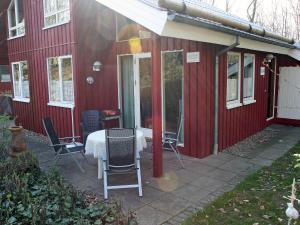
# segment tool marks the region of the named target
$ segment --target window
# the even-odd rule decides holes
[[[21,61],[23,62],[18,62],[12,63],[13,86],[14,92],[14,98],[17,100],[25,101],[29,101],[30,97],[29,86],[29,74],[28,63],[25,61]]]
[[[245,54],[244,57],[244,72],[243,91],[243,102],[245,103],[249,103],[254,101],[254,97],[255,79],[255,55],[249,54]]]
[[[9,34],[9,38],[11,38],[23,36],[25,35],[25,26],[24,19],[23,4],[23,0],[12,0],[8,8],[8,20]]]
[[[182,124],[180,132],[180,142],[183,143],[184,141],[184,126],[183,122],[184,112],[184,106],[183,102],[184,94],[183,64],[183,63],[183,51],[176,51],[172,52],[162,52],[162,61],[163,83],[163,132],[177,132],[179,127],[180,120],[182,119]]]
[[[146,30],[141,26],[128,18],[127,18],[123,16],[117,15],[117,19],[116,17],[117,23],[117,27],[116,25],[117,31],[117,41],[125,41],[138,38],[140,39],[151,38],[151,32],[150,32]]]
[[[54,104],[59,103],[57,104],[73,105],[74,100],[73,87],[72,61],[71,56],[63,56],[61,57],[57,57],[49,58],[47,59],[48,69],[49,94],[49,100],[50,105],[54,103]]]
[[[9,70],[7,65],[0,65],[0,82],[4,83],[5,82],[11,82],[11,80]]]
[[[70,21],[70,7],[69,0],[44,0],[44,20],[45,28],[60,25],[66,23]]]
[[[241,80],[240,79],[241,75],[240,66],[241,57],[240,53],[236,53],[230,52],[227,55],[227,108],[232,108],[236,107],[241,106],[240,99],[240,84]]]

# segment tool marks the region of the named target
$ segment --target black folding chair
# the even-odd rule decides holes
[[[181,155],[178,149],[178,145],[180,141],[181,133],[184,119],[180,112],[180,114],[179,123],[176,134],[175,132],[164,132],[163,140],[163,149],[173,151],[176,156],[182,167],[183,168],[185,168],[182,160]]]
[[[82,121],[81,125],[83,133],[83,142],[85,146],[87,138],[87,137],[89,134],[99,130],[103,130],[104,129],[104,125],[103,121],[104,117],[103,113],[97,110],[89,110],[82,112]]]
[[[108,199],[108,190],[117,189],[138,188],[139,192],[139,196],[142,196],[142,184],[141,179],[140,158],[136,156],[136,138],[134,129],[124,129],[117,128],[106,130],[106,154],[107,158],[103,160],[104,186],[104,199]],[[136,173],[138,182],[136,184],[120,185],[110,186],[108,183],[108,176],[115,174],[127,174],[129,173]]]
[[[77,153],[81,153],[84,158],[86,159],[85,155],[84,154],[84,147],[83,143],[75,142],[76,139],[81,138],[78,136],[74,137],[70,137],[58,138],[58,136],[53,126],[53,124],[50,118],[48,117],[43,119],[43,125],[47,135],[51,143],[50,147],[52,147],[55,151],[55,164],[56,164],[60,156],[63,156],[70,155],[71,157],[77,165],[82,172],[86,172],[84,170],[78,161],[73,155],[73,154]]]

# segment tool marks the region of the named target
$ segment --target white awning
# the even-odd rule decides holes
[[[180,23],[168,20],[168,11],[162,9],[138,0],[128,0],[124,1],[118,0],[96,0],[96,1],[118,13],[128,18],[141,25],[160,36],[170,37],[183,39],[203,42],[223,45],[230,46],[235,40],[235,36],[231,34],[226,33],[198,26],[188,25],[190,24]],[[291,56],[291,57],[300,61],[300,49],[291,49],[283,47],[277,45],[249,39],[241,37],[240,40],[240,44],[237,48],[241,48],[259,51],[282,54]]]

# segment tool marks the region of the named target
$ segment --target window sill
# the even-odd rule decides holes
[[[68,103],[53,102],[50,102],[46,105],[51,106],[65,108],[70,108],[71,109],[75,107],[74,104]]]
[[[235,102],[237,103],[227,103],[227,109],[231,109],[241,107],[243,104],[239,102]]]
[[[60,23],[56,24],[44,27],[42,30],[46,30],[49,29],[63,25],[70,23],[70,20],[62,23]]]
[[[252,99],[244,99],[243,101],[243,105],[247,105],[256,103],[256,100]]]
[[[13,101],[26,103],[30,103],[30,99],[24,98],[13,98]]]
[[[24,34],[16,36],[13,37],[9,37],[7,40],[9,41],[12,40],[23,37],[26,35]]]

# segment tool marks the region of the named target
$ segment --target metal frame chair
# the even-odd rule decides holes
[[[83,141],[84,145],[85,145],[87,138],[87,137],[89,134],[99,130],[103,130],[104,129],[104,125],[103,121],[104,117],[103,113],[97,110],[87,110],[82,112],[82,120],[81,125],[83,133]]]
[[[164,135],[162,140],[163,144],[163,149],[173,151],[176,156],[182,167],[183,168],[185,168],[182,160],[181,155],[178,149],[178,145],[184,120],[180,112],[180,119],[177,132],[176,133],[172,132],[164,132]]]
[[[85,171],[82,167],[78,161],[73,155],[73,154],[77,153],[81,153],[84,158],[86,159],[86,158],[84,154],[84,147],[83,143],[75,142],[76,139],[81,138],[78,136],[74,137],[70,137],[58,138],[58,136],[53,126],[53,124],[51,118],[47,117],[43,119],[43,125],[46,133],[49,139],[51,144],[50,146],[51,148],[52,146],[55,151],[55,164],[56,164],[60,156],[63,156],[70,155],[73,160],[77,165],[82,172],[84,173]],[[65,141],[70,141],[68,142]]]
[[[106,130],[106,154],[107,158],[103,160],[103,169],[104,177],[103,175],[104,183],[104,199],[108,199],[108,190],[117,189],[138,188],[140,198],[143,195],[142,190],[141,172],[140,163],[140,158],[136,156],[136,138],[135,129],[127,129],[115,128]],[[108,183],[108,176],[115,174],[121,174],[136,173],[138,182],[136,184],[120,185],[110,186]]]

